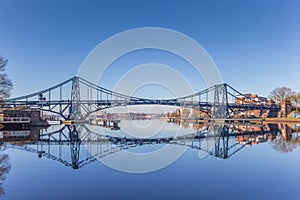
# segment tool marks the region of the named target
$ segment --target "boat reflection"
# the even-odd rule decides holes
[[[178,145],[201,151],[218,158],[227,159],[234,155],[248,145],[252,145],[267,142],[277,151],[284,152],[290,152],[294,149],[300,147],[300,140],[299,129],[297,126],[286,124],[272,124],[264,125],[242,124],[179,124],[187,128],[191,128],[196,131],[194,133],[176,136],[149,138],[142,138],[118,136],[102,132],[94,131],[91,125],[80,125],[60,126],[53,130],[47,129],[16,130],[0,131],[1,148],[10,148],[22,150],[36,154],[40,158],[48,158],[63,164],[74,169],[79,169],[103,157],[108,156],[117,152],[147,145]]]

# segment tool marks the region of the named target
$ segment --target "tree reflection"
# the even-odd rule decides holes
[[[278,152],[283,153],[287,153],[291,152],[295,149],[300,147],[300,137],[298,136],[297,138],[290,140],[285,140],[281,137],[277,137],[277,138],[270,142],[272,148]]]
[[[300,138],[298,130],[295,130],[289,126],[285,124],[278,124],[278,127],[281,134],[279,134],[272,140],[270,142],[271,147],[276,151],[280,153],[287,153],[291,152],[295,149],[300,147]]]
[[[5,192],[2,184],[6,177],[6,174],[8,174],[11,168],[11,165],[9,161],[9,157],[8,154],[4,153],[4,149],[5,150],[2,146],[2,144],[0,144],[0,196],[4,194],[5,194]]]
[[[275,150],[280,153],[287,153],[292,152],[296,147],[297,149],[298,145],[293,144],[287,141],[275,140],[271,142],[271,147]]]

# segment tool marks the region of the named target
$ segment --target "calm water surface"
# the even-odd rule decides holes
[[[118,125],[121,129],[116,127],[108,128],[93,125],[81,126],[69,126],[57,125],[41,130],[37,129],[31,130],[1,131],[0,172],[1,177],[0,194],[1,199],[123,199],[300,199],[300,134],[296,125],[267,125],[263,126],[239,125],[222,126],[224,125],[182,124],[167,123],[157,120],[148,121],[121,121]],[[180,151],[184,154],[166,167],[163,163]],[[151,172],[143,173],[129,173],[124,171],[133,171],[137,172],[142,169],[146,169]],[[136,159],[135,155],[147,157],[152,156],[147,160]],[[123,156],[123,152],[134,156],[129,159]],[[156,164],[163,165],[162,169],[155,170]],[[170,147],[171,151],[163,152],[164,147]]]

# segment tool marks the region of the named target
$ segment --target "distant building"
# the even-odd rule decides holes
[[[7,110],[2,110],[2,119],[3,123],[6,122],[10,121],[10,123],[5,125],[5,127],[12,127],[12,128],[18,124],[20,125],[24,124],[28,124],[31,126],[45,126],[49,125],[46,121],[41,118],[41,114],[40,110],[36,109],[25,109],[21,110],[13,109],[5,109]]]
[[[5,110],[4,113],[4,117],[28,117],[30,118],[30,122],[39,122],[40,120],[40,111],[38,110]]]
[[[290,114],[292,110],[292,106],[290,101],[289,100],[285,100],[281,102],[281,109],[279,113],[279,117],[287,117],[288,115],[289,114]]]
[[[273,101],[270,99],[264,98],[266,97],[261,97],[256,94],[245,94],[241,95],[238,95],[235,101],[236,101],[237,104],[240,105],[252,104],[259,105],[268,105],[272,104]]]
[[[300,118],[300,112],[294,112],[292,116],[294,118]]]
[[[267,105],[271,105],[275,103],[275,101],[274,100],[259,96],[256,94],[249,94],[251,93],[247,94],[238,95],[235,101],[237,105],[246,105],[251,104],[264,106]],[[265,117],[268,115],[265,111],[259,110],[248,110],[246,111],[240,112],[239,111],[238,116],[243,117]]]
[[[178,109],[177,107],[176,112],[176,116],[179,117],[181,116],[181,109]]]

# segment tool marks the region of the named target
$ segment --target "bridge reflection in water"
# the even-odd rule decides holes
[[[225,159],[229,158],[241,150],[246,146],[260,143],[270,141],[272,147],[278,151],[287,152],[291,151],[300,145],[300,136],[298,133],[299,127],[294,125],[280,124],[259,125],[247,124],[207,124],[201,125],[193,124],[193,126],[198,126],[199,130],[191,134],[182,135],[174,137],[148,138],[140,138],[119,136],[114,136],[114,134],[104,134],[103,132],[93,131],[91,126],[82,125],[62,126],[56,130],[52,131],[41,129],[10,131],[1,131],[0,136],[3,147],[17,149],[30,152],[35,154],[39,157],[49,158],[71,168],[76,169],[81,168],[101,158],[118,152],[137,147],[141,147],[147,145],[178,145],[205,152],[214,157]],[[183,124],[183,126],[188,126],[188,124]]]

